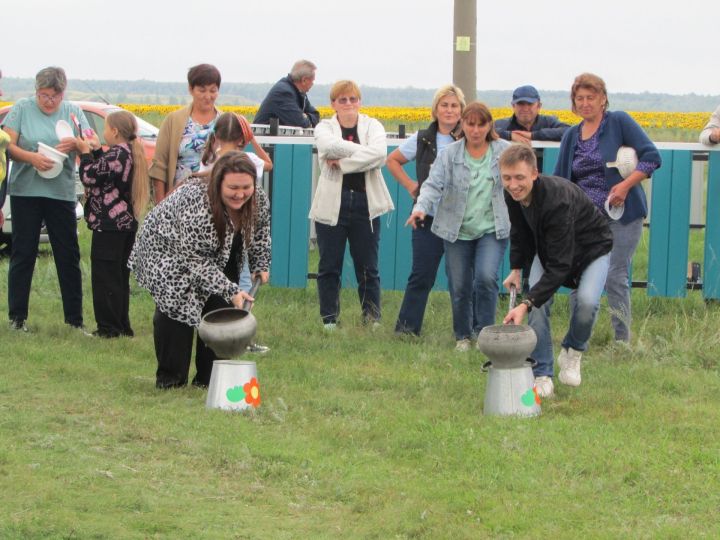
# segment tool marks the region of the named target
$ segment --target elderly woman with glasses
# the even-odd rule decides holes
[[[361,98],[359,87],[354,81],[344,80],[335,83],[330,90],[331,106],[336,113],[332,118],[321,121],[314,130],[320,165],[320,174],[309,217],[315,222],[320,257],[317,281],[321,317],[326,330],[335,329],[339,315],[339,297],[345,248],[348,243],[354,265],[364,323],[379,324],[380,314],[380,281],[378,269],[378,259],[380,228],[379,216],[395,209],[381,172],[387,153],[385,130],[379,121],[359,113]]]
[[[47,227],[58,276],[66,324],[83,329],[81,272],[75,209],[77,203],[74,174],[78,141],[72,136],[59,139],[56,133],[56,124],[63,121],[72,126],[75,117],[83,127],[89,125],[81,109],[75,105],[63,100],[67,82],[64,70],[58,67],[47,67],[38,72],[35,83],[36,93],[34,97],[21,99],[15,103],[5,119],[3,128],[10,137],[9,153],[14,163],[10,176],[8,189],[13,222],[11,255],[8,276],[8,302],[10,325],[13,330],[28,331],[25,322],[28,316],[29,298],[41,227],[43,220]],[[42,175],[54,167],[55,162],[37,151],[41,142],[67,155],[57,176],[48,179]]]

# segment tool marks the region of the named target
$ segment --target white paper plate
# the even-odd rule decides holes
[[[611,219],[615,220],[619,220],[622,216],[624,212],[624,205],[616,206],[610,206],[609,199],[606,199],[604,206],[606,211]]]
[[[59,140],[70,137],[74,138],[75,136],[73,129],[67,121],[61,119],[56,122],[55,132]]]

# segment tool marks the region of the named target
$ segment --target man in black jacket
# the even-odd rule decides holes
[[[306,128],[315,127],[319,121],[319,113],[311,104],[307,97],[307,93],[314,84],[316,67],[313,63],[307,60],[299,60],[294,64],[290,73],[278,81],[271,89],[261,104],[253,120],[254,124],[269,124],[271,118],[277,118],[280,125]]]
[[[570,322],[558,358],[560,382],[572,386],[579,386],[581,382],[580,365],[582,353],[586,350],[595,321],[609,266],[609,253],[612,247],[612,236],[607,220],[579,187],[564,178],[538,175],[535,153],[524,144],[514,144],[501,154],[499,163],[511,225],[510,263],[512,270],[504,282],[506,289],[513,285],[519,290],[521,281],[521,268],[531,263],[529,283],[530,288],[523,302],[509,312],[503,322],[521,324],[525,315],[529,311],[529,323],[536,333],[538,341],[531,357],[538,362],[535,368],[535,385],[539,395],[548,397],[553,394],[553,351],[549,317],[553,295],[562,285],[572,289]]]

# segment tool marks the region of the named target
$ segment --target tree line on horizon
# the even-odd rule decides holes
[[[67,95],[70,99],[98,101],[104,100],[113,103],[178,104],[189,102],[186,83],[143,80],[95,80],[69,79]],[[713,111],[720,102],[720,95],[709,95],[689,94],[679,95],[647,92],[639,93],[609,93],[610,109],[634,111],[692,112]],[[435,89],[410,87],[390,88],[361,86],[364,104],[370,106],[425,107],[430,105]],[[223,82],[218,105],[258,105],[274,83],[245,83]],[[3,77],[2,83],[3,93],[2,100],[13,101],[31,94],[34,90],[34,79]],[[544,109],[555,110],[569,109],[569,91],[539,89]],[[512,90],[478,90],[478,99],[492,107],[506,107],[510,105]],[[329,84],[316,84],[309,93],[309,98],[315,106],[328,105]]]

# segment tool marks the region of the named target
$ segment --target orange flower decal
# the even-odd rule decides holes
[[[245,393],[245,402],[256,408],[259,406],[261,401],[260,394],[259,384],[256,378],[254,377],[242,387]]]

